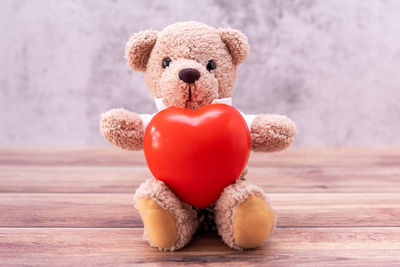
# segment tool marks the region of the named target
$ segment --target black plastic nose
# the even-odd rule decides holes
[[[182,69],[179,73],[179,78],[186,83],[192,84],[193,83],[200,78],[200,73],[197,69],[189,68],[184,68],[186,69]]]

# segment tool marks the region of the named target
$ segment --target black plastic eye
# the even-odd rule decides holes
[[[213,60],[209,60],[207,63],[206,67],[208,71],[210,71],[216,69],[216,65],[214,61]]]
[[[171,61],[172,61],[168,56],[166,59],[165,57],[163,61],[162,62],[162,67],[165,68],[169,66]]]

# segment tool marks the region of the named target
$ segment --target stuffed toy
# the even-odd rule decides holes
[[[262,152],[271,152],[283,150],[293,143],[296,132],[294,123],[285,116],[268,114],[246,115],[238,111],[231,106],[237,68],[247,57],[249,48],[246,36],[238,30],[221,28],[217,29],[198,22],[182,22],[168,26],[161,31],[148,30],[135,33],[126,44],[126,58],[131,69],[144,72],[146,84],[159,112],[155,114],[138,114],[122,109],[113,109],[101,115],[100,132],[107,141],[123,149],[130,150],[144,150],[146,161],[154,177],[143,182],[136,191],[134,199],[144,225],[144,238],[149,244],[162,250],[175,251],[185,246],[199,228],[206,229],[216,229],[224,242],[232,248],[239,250],[255,248],[259,246],[267,239],[275,225],[275,216],[262,189],[248,182],[245,178],[247,171],[246,165],[250,150]]]

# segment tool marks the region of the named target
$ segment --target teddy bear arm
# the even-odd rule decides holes
[[[100,126],[100,132],[105,139],[112,144],[117,146],[123,149],[130,150],[138,150],[142,149],[143,145],[144,131],[144,126],[142,118],[137,114],[128,111],[123,109],[113,109],[106,112],[101,115]]]
[[[272,152],[279,151],[285,149],[291,145],[294,141],[294,137],[296,134],[296,128],[294,123],[290,119],[285,116],[274,114],[259,114],[254,120],[251,125],[250,129],[251,141],[251,147],[253,151],[266,152]]]

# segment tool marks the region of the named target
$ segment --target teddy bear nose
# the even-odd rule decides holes
[[[200,78],[200,73],[197,69],[191,68],[186,68],[181,70],[180,70],[179,74],[179,78],[186,83],[192,84],[193,83]]]

